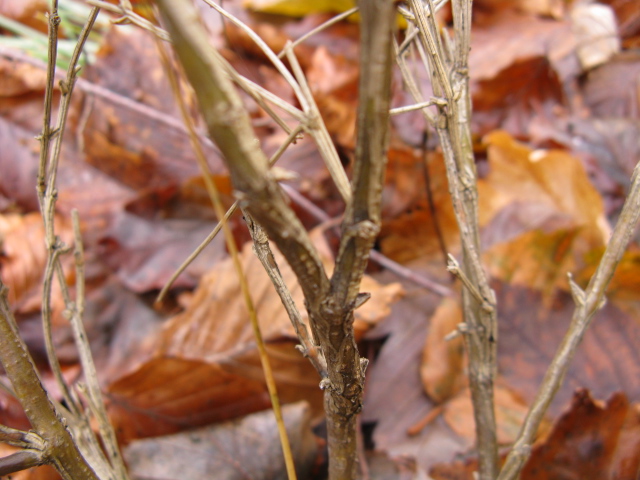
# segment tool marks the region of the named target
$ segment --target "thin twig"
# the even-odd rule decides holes
[[[294,76],[278,56],[269,47],[264,40],[249,27],[234,16],[210,0],[203,0],[209,5],[247,34],[264,53],[292,89],[306,116],[306,129],[307,125],[318,144],[324,144],[328,135],[325,124],[318,120],[319,114],[317,107],[303,76],[298,75]],[[330,148],[327,144],[326,150],[320,149],[332,177],[339,191],[344,199],[348,200],[351,194],[349,183],[345,172],[337,157],[331,153],[336,148],[331,144]],[[296,59],[292,64],[291,60],[294,55],[292,50],[289,46],[285,48],[285,52],[292,66],[297,63]]]
[[[31,431],[28,432],[12,428],[4,425],[0,425],[0,441],[9,445],[21,448],[29,448],[43,451],[45,448],[45,442],[40,435],[35,432]]]
[[[261,262],[272,282],[292,323],[297,337],[302,344],[297,347],[303,355],[309,359],[322,379],[327,378],[327,369],[326,360],[323,354],[313,340],[305,323],[304,323],[290,292],[283,278],[269,244],[268,237],[264,231],[252,218],[247,212],[244,212],[244,217],[253,241],[255,253]]]
[[[45,451],[44,458],[54,464],[65,480],[77,480],[81,479],[98,480],[93,470],[82,456],[45,390],[44,389],[32,359],[24,342],[19,335],[18,328],[7,300],[7,288],[0,280],[0,360],[17,396],[20,400],[27,416],[35,432],[44,439]]]
[[[74,233],[76,284],[76,297],[70,317],[70,321],[75,342],[78,350],[84,376],[90,407],[97,422],[103,447],[106,451],[110,466],[117,478],[126,479],[128,475],[120,452],[115,434],[107,413],[102,395],[94,362],[85,328],[82,320],[84,312],[85,298],[85,275],[84,254],[78,212],[74,209],[72,213],[72,220]],[[94,457],[103,457],[100,451],[94,451]]]
[[[469,375],[476,426],[477,441],[480,459],[479,476],[480,480],[494,480],[498,473],[498,463],[496,429],[493,395],[493,386],[497,365],[497,327],[495,294],[491,289],[481,263],[477,206],[476,172],[470,133],[470,103],[468,67],[471,4],[470,0],[452,0],[452,6],[456,36],[455,45],[443,40],[434,15],[435,9],[433,1],[409,0],[414,22],[419,31],[417,49],[430,76],[437,107],[437,117],[422,110],[430,124],[434,126],[439,137],[445,163],[450,193],[460,233],[463,253],[462,267],[454,270],[466,285],[463,291],[463,309],[467,326],[465,338],[469,354]],[[403,60],[399,55],[401,70],[411,93],[417,103],[424,101]]]
[[[47,83],[43,132],[41,136],[41,156],[37,187],[39,201],[45,229],[45,243],[47,250],[47,263],[44,276],[42,302],[42,314],[45,345],[50,366],[61,390],[69,413],[67,420],[70,429],[75,431],[77,442],[65,447],[66,453],[56,453],[49,457],[64,478],[83,478],[78,471],[94,479],[97,471],[102,479],[126,478],[126,472],[121,459],[119,473],[115,475],[111,472],[114,466],[105,465],[103,455],[76,396],[63,378],[53,344],[51,326],[51,292],[53,276],[57,277],[66,307],[66,311],[73,317],[77,311],[76,305],[72,302],[60,260],[61,256],[70,250],[55,233],[54,213],[57,196],[56,182],[63,137],[72,94],[79,69],[77,65],[90,32],[99,13],[99,8],[93,7],[80,34],[70,61],[65,79],[60,81],[61,98],[56,126],[53,136],[49,125],[52,107],[51,94],[52,83]],[[92,360],[85,332],[78,333],[77,324],[75,330],[78,345],[87,377],[95,376],[95,368],[87,364],[86,357]],[[49,77],[52,81],[55,76],[55,55],[57,35],[50,33]],[[91,468],[82,459],[75,473],[66,464],[69,460],[64,460],[64,455],[71,453],[75,456],[77,449],[81,449],[80,456],[90,463]],[[56,30],[59,23],[55,1],[51,14],[50,26],[52,30]],[[108,449],[117,451],[115,436],[111,430],[111,442],[105,437]],[[56,417],[65,410],[49,401],[51,410],[56,413]],[[105,411],[101,423],[110,429]],[[38,432],[50,442],[49,433]],[[50,143],[53,139],[54,145],[50,149]],[[77,317],[73,323],[81,322]],[[82,298],[82,287],[79,292]],[[25,412],[30,407],[25,406]]]
[[[197,15],[188,1],[158,0],[158,4],[186,74],[194,89],[211,136],[224,154],[240,204],[264,229],[288,261],[297,277],[304,295],[314,339],[319,343],[327,361],[328,378],[320,382],[325,391],[325,408],[328,420],[331,479],[352,478],[356,471],[356,451],[355,418],[361,407],[365,360],[359,357],[353,337],[353,311],[366,297],[357,290],[379,223],[379,211],[382,176],[387,135],[391,72],[391,37],[395,19],[392,3],[385,0],[360,3],[364,29],[362,82],[359,121],[364,136],[360,136],[355,170],[353,203],[348,209],[336,270],[330,282],[318,253],[303,226],[286,202],[275,179],[269,174],[266,158],[255,140],[249,117],[224,67],[219,53],[211,49],[202,26],[193,20]],[[373,78],[383,80],[376,85]]]
[[[150,32],[162,40],[169,41],[169,37],[166,31],[134,12],[130,5],[117,5],[101,0],[86,0],[86,3],[105,10],[119,15],[122,17],[115,23],[123,23],[124,20],[134,24],[139,27]]]
[[[162,302],[168,292],[175,281],[184,271],[217,235],[221,229],[223,224],[231,217],[238,207],[238,201],[235,201],[229,209],[225,213],[222,220],[218,222],[212,231],[198,246],[176,270],[161,290],[156,299],[156,303]],[[269,160],[269,165],[272,166],[277,162],[288,147],[298,139],[303,127],[299,126],[290,132],[288,136]]]
[[[306,33],[294,41],[288,46],[284,49],[278,54],[278,58],[283,58],[286,54],[286,49],[294,49],[296,46],[325,29],[345,19],[354,14],[358,11],[358,7],[354,7],[350,9],[335,16]]]
[[[630,189],[615,227],[594,275],[585,290],[578,298],[570,326],[547,371],[533,403],[526,417],[513,447],[506,460],[498,480],[513,480],[517,478],[531,452],[531,446],[540,424],[550,404],[563,381],[570,363],[578,348],[580,343],[596,312],[605,305],[605,292],[637,226],[640,215],[640,162],[634,170]]]
[[[42,465],[47,463],[47,459],[41,451],[25,448],[22,450],[0,458],[0,476],[7,476],[10,480],[12,472],[13,473]]]
[[[283,417],[274,377],[260,328],[254,303],[252,299],[233,234],[228,224],[224,219],[225,214],[219,192],[212,179],[203,149],[198,141],[194,125],[183,98],[177,76],[170,63],[169,57],[162,44],[158,41],[157,46],[175,98],[177,102],[184,122],[190,134],[190,139],[209,195],[217,217],[221,219],[221,224],[227,247],[230,253],[249,315],[258,351],[278,430],[286,468],[289,480],[296,480],[296,472],[291,448]],[[295,132],[293,138],[299,133]]]

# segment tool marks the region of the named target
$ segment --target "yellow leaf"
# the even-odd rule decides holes
[[[299,17],[315,13],[334,12],[343,12],[355,7],[355,0],[317,0],[311,1],[289,0],[244,0],[243,7],[264,13],[268,13]]]

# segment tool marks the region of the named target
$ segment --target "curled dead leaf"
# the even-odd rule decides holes
[[[424,349],[420,373],[423,385],[430,398],[437,403],[442,403],[458,393],[463,388],[467,385],[467,378],[464,371],[465,355],[463,340],[461,335],[448,339],[447,336],[455,332],[459,324],[463,322],[462,311],[459,304],[459,299],[445,297],[431,318],[429,332]]]

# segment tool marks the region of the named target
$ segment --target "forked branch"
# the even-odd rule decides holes
[[[196,93],[209,133],[220,149],[230,171],[239,204],[261,226],[283,254],[295,273],[303,291],[314,341],[320,348],[327,365],[326,372],[321,372],[328,426],[331,479],[356,478],[356,450],[355,419],[361,408],[366,361],[359,357],[353,333],[353,310],[367,298],[359,292],[360,282],[368,260],[369,253],[380,227],[380,200],[386,154],[392,59],[392,37],[395,19],[393,2],[381,0],[359,2],[362,20],[361,72],[358,119],[358,138],[354,176],[342,230],[343,234],[333,276],[330,281],[323,267],[318,254],[301,223],[286,202],[275,179],[269,172],[267,160],[254,135],[248,115],[218,53],[211,48],[194,8],[187,1],[159,0],[158,5],[185,72]]]

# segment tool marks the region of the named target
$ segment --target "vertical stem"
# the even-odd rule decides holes
[[[498,462],[496,428],[493,395],[493,385],[497,367],[497,326],[495,294],[491,289],[481,263],[477,206],[477,178],[470,131],[471,104],[469,90],[468,60],[471,18],[471,0],[452,0],[455,37],[455,45],[451,48],[449,42],[442,42],[440,38],[441,33],[434,19],[434,1],[427,0],[428,11],[425,11],[425,3],[419,0],[409,0],[419,32],[420,47],[425,53],[435,95],[444,97],[437,100],[438,116],[432,120],[439,137],[446,167],[450,193],[461,237],[462,251],[462,268],[454,270],[473,290],[463,287],[463,307],[466,326],[466,345],[469,352],[469,376],[476,428],[476,435],[480,461],[479,474],[480,480],[494,480],[498,473]]]

